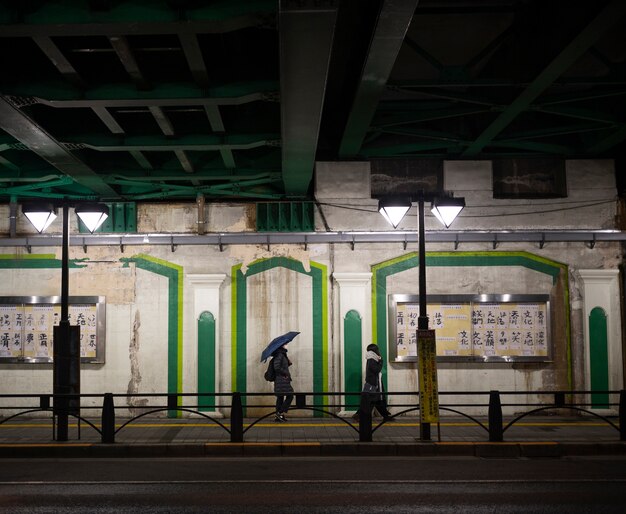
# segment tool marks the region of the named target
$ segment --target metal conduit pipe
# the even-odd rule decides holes
[[[200,235],[193,234],[149,233],[123,234],[88,234],[74,235],[70,237],[70,245],[74,246],[159,245],[228,245],[319,244],[345,244],[354,245],[368,243],[384,243],[417,244],[417,233],[409,231],[392,232],[342,231],[340,232],[236,232],[212,233]],[[541,248],[550,243],[579,242],[593,248],[597,242],[626,241],[626,231],[606,230],[586,231],[582,229],[572,231],[427,231],[424,236],[427,243],[454,243],[455,249],[465,243],[496,243],[500,245],[507,243],[536,243]],[[13,247],[30,246],[34,247],[57,246],[62,244],[61,234],[56,235],[34,235],[0,238],[0,247]]]

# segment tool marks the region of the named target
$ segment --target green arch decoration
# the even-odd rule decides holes
[[[589,314],[589,351],[590,373],[590,389],[600,391],[609,391],[609,386],[608,339],[607,322],[607,316],[605,311],[600,307],[594,307]],[[592,394],[592,408],[608,408],[609,394]]]
[[[554,285],[563,270],[565,315],[566,327],[566,339],[568,370],[568,382],[571,388],[572,380],[570,321],[569,304],[569,291],[568,268],[566,264],[555,261],[522,251],[509,252],[499,251],[488,251],[468,252],[457,251],[453,252],[426,252],[425,259],[426,266],[491,266],[517,266],[540,272],[551,276]],[[418,252],[412,252],[402,256],[378,263],[372,266],[372,328],[373,342],[378,342],[385,363],[383,373],[386,378],[387,371],[387,345],[379,342],[387,342],[387,288],[386,281],[387,277],[406,270],[415,268],[419,266]]]
[[[134,262],[138,268],[143,269],[167,277],[169,281],[168,292],[168,394],[182,393],[182,363],[183,277],[183,268],[175,264],[143,254],[139,254],[133,257],[119,259],[127,266],[130,262]],[[30,269],[61,268],[61,260],[57,259],[55,254],[30,254],[26,255],[4,254],[0,256],[0,269]],[[82,268],[89,259],[73,259],[69,261],[69,268]],[[168,411],[168,417],[174,417],[181,416],[177,411]],[[182,399],[178,398],[178,404],[182,405]]]
[[[247,389],[247,371],[246,367],[247,345],[247,278],[256,274],[264,272],[277,267],[282,267],[311,277],[312,281],[313,359],[313,392],[328,391],[328,317],[327,294],[327,268],[323,265],[310,260],[310,271],[305,270],[302,262],[285,257],[275,257],[267,259],[260,259],[250,264],[245,275],[241,271],[241,263],[232,267],[232,289],[231,343],[232,391],[245,392]],[[328,405],[328,397],[314,396],[314,406]]]
[[[215,387],[216,369],[215,365],[216,345],[216,325],[215,318],[212,313],[205,311],[200,314],[197,324],[198,341],[197,342],[197,373],[198,393],[215,393]],[[211,405],[216,405],[213,398],[201,398],[198,401],[200,411],[213,411],[216,409]]]
[[[167,333],[168,361],[167,365],[168,375],[167,379],[168,389],[168,394],[182,393],[182,383],[183,299],[183,267],[170,262],[143,254],[138,254],[132,257],[119,259],[127,266],[131,262],[135,263],[136,267],[168,278],[168,310]],[[182,413],[173,409],[168,412],[168,417],[180,417]],[[178,397],[177,405],[182,405],[182,397]]]
[[[350,310],[346,315],[344,319],[344,385],[343,390],[347,392],[355,392],[360,391],[363,382],[362,377],[362,319],[358,312],[354,310]],[[345,401],[347,410],[358,408],[360,401],[360,396],[346,396]]]

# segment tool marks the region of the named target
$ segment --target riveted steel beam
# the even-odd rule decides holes
[[[88,165],[81,161],[63,145],[56,140],[23,112],[18,109],[5,96],[0,96],[0,128],[28,147],[32,151],[61,171],[72,178],[75,182],[85,187],[104,198],[119,198],[118,193],[103,181]]]
[[[489,145],[503,130],[560,76],[573,64],[610,28],[626,14],[626,3],[622,0],[613,0],[597,15],[537,77],[475,140],[462,154],[466,157],[473,156],[481,152],[484,147]]]
[[[340,157],[352,157],[358,154],[379,102],[384,92],[393,67],[419,0],[385,0],[381,8],[359,83],[340,145],[339,152]]]
[[[85,83],[73,66],[49,36],[34,36],[33,40],[46,55],[62,75],[72,84],[80,88],[84,87]]]
[[[294,2],[281,0],[279,8],[279,32],[281,91],[281,116],[283,179],[285,192],[288,197],[299,197],[307,194],[313,173],[327,78],[337,13],[337,1],[320,2],[309,0]]]

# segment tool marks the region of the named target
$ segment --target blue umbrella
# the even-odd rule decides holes
[[[261,362],[265,362],[274,352],[277,349],[293,340],[300,332],[295,331],[291,331],[275,338],[268,345],[263,351],[261,355]]]

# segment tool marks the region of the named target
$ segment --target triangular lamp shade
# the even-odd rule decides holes
[[[40,204],[26,204],[22,206],[22,212],[27,218],[39,233],[41,233],[55,220],[57,216],[53,207],[51,204],[42,203]]]
[[[436,218],[448,229],[465,205],[464,198],[441,198],[443,199],[433,201],[431,211]]]
[[[395,228],[397,227],[412,205],[410,199],[405,199],[401,198],[399,199],[394,199],[380,200],[379,203],[378,210],[389,223]]]
[[[84,204],[86,205],[77,206],[75,210],[76,213],[82,222],[91,233],[98,229],[108,217],[109,210],[107,206],[103,204]]]

